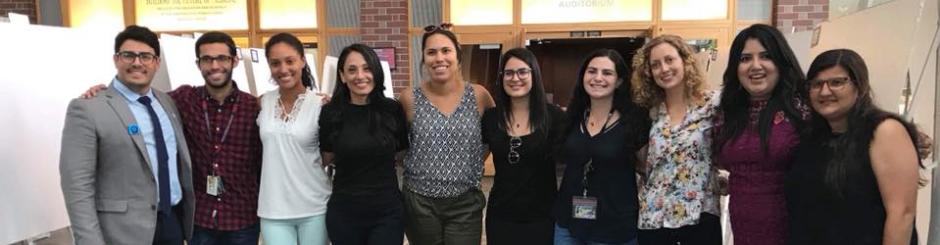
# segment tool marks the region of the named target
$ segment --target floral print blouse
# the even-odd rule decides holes
[[[639,179],[639,229],[677,228],[698,224],[700,213],[705,212],[718,216],[720,213],[717,183],[718,169],[712,163],[712,142],[713,120],[719,100],[718,93],[707,91],[703,105],[690,105],[683,121],[678,125],[670,125],[670,120],[664,102],[650,111],[653,123],[650,133],[646,163],[647,176]]]

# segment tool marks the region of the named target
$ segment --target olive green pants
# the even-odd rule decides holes
[[[425,197],[406,189],[402,191],[405,209],[405,230],[408,242],[414,245],[477,245],[481,244],[483,210],[486,202],[484,195],[481,190],[471,190],[452,198],[437,198]]]

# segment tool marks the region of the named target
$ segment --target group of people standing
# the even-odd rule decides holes
[[[565,110],[548,102],[542,83],[542,73],[534,53],[522,48],[508,50],[500,60],[499,77],[490,90],[461,78],[461,46],[447,25],[425,27],[420,60],[425,79],[393,100],[383,96],[385,78],[377,54],[364,44],[345,46],[338,59],[336,88],[331,98],[318,94],[299,39],[288,33],[272,36],[264,46],[276,89],[256,98],[240,90],[231,79],[237,56],[233,38],[221,32],[207,32],[196,41],[196,62],[205,80],[205,86],[183,86],[165,94],[149,87],[159,64],[159,43],[154,33],[144,27],[130,26],[116,37],[114,61],[118,73],[109,87],[99,86],[70,103],[63,134],[60,173],[76,244],[253,244],[261,237],[265,244],[402,244],[405,234],[411,244],[480,244],[485,215],[487,244],[722,244],[719,195],[730,193],[730,216],[736,244],[915,244],[914,216],[922,140],[911,123],[874,105],[865,62],[853,50],[832,50],[819,55],[805,76],[787,42],[776,28],[759,24],[743,30],[733,42],[721,91],[710,91],[690,49],[680,37],[667,35],[653,38],[629,61],[614,50],[600,49],[589,54],[580,67],[574,93]],[[488,201],[480,188],[484,159],[491,154],[497,172]],[[556,182],[555,166],[565,165],[560,187]],[[727,185],[721,184],[718,169],[730,171]],[[399,184],[395,166],[403,166],[403,183]]]

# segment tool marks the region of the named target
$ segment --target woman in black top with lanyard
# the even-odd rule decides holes
[[[340,245],[351,244],[402,244],[404,231],[403,224],[403,208],[394,165],[400,158],[400,153],[407,148],[408,143],[404,113],[397,101],[383,96],[385,78],[378,57],[370,47],[360,44],[354,44],[343,49],[338,60],[337,73],[338,80],[335,87],[333,100],[323,107],[319,121],[320,127],[319,133],[323,164],[333,164],[336,171],[333,182],[333,192],[327,205],[326,222],[328,234],[332,244]]]
[[[508,51],[502,56],[500,77],[492,89],[496,102],[496,107],[487,109],[482,118],[482,139],[492,153],[496,170],[495,183],[490,193],[486,218],[487,243],[491,245],[512,244],[553,244],[553,221],[551,217],[551,210],[556,194],[555,153],[560,145],[565,124],[564,113],[556,106],[547,103],[541,79],[541,73],[535,55],[529,50],[522,48],[516,48]]]
[[[650,126],[650,118],[648,112],[632,102],[629,78],[631,73],[624,59],[614,50],[602,49],[592,52],[585,61],[579,73],[579,79],[568,109],[569,124],[566,129],[567,137],[562,147],[560,160],[567,165],[554,210],[556,221],[555,244],[636,244],[638,215],[638,201],[635,168],[637,159],[636,152],[647,143]]]

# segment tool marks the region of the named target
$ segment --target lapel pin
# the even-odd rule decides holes
[[[135,135],[139,134],[140,130],[139,127],[136,123],[133,123],[129,125],[127,129],[129,134],[131,135]]]

